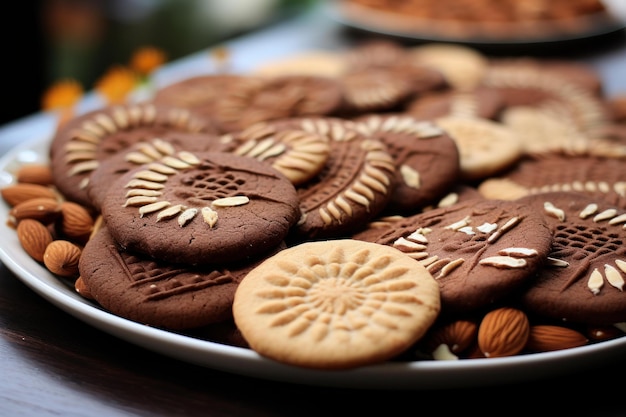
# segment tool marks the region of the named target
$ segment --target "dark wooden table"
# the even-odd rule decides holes
[[[608,361],[590,370],[578,371],[574,362],[571,371],[549,378],[522,383],[486,385],[477,380],[477,387],[461,389],[399,391],[342,389],[273,382],[225,373],[186,363],[146,350],[91,327],[57,308],[33,292],[5,266],[0,263],[0,416],[15,417],[26,416],[285,416],[356,415],[363,412],[391,415],[397,411],[417,415],[426,413],[466,415],[470,412],[491,415],[538,413],[547,409],[569,416],[617,416],[626,414],[622,381],[626,371],[626,356]],[[350,42],[354,35],[346,32],[317,16],[259,33],[255,41],[250,37],[235,42],[234,48],[250,48],[254,42],[266,42],[268,37],[278,37],[286,42],[284,49],[274,42],[275,54],[286,54],[303,46],[336,46]],[[602,73],[611,94],[626,92],[626,43],[623,32],[613,36],[550,52],[568,55],[572,59],[588,62]],[[33,135],[50,128],[50,119],[45,115],[36,115],[0,128],[0,154]],[[300,45],[283,35],[295,28],[303,39]],[[189,61],[171,65],[178,73],[191,65]]]

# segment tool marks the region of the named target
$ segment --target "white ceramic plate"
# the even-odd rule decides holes
[[[343,0],[327,0],[324,4],[326,13],[334,20],[346,27],[365,32],[419,41],[449,42],[465,44],[472,46],[493,46],[500,45],[512,47],[516,46],[542,45],[582,40],[608,34],[623,29],[626,25],[626,3],[621,0],[604,0],[607,13],[584,16],[570,22],[570,26],[559,28],[551,23],[517,24],[508,22],[499,27],[495,23],[490,27],[485,24],[420,19],[391,12],[387,12]]]
[[[92,326],[126,341],[167,356],[198,365],[222,371],[269,380],[330,387],[393,389],[433,389],[472,387],[510,382],[520,382],[582,370],[623,355],[626,351],[626,337],[583,347],[561,351],[503,358],[444,361],[393,362],[346,371],[320,371],[287,366],[261,357],[251,350],[219,344],[153,328],[112,315],[78,295],[70,285],[48,272],[45,267],[32,259],[22,250],[14,230],[7,226],[8,207],[3,201],[0,205],[0,260],[24,283],[43,298],[59,308]],[[0,188],[14,183],[13,174],[21,164],[31,162],[47,162],[49,137],[34,139],[12,150],[0,159]]]

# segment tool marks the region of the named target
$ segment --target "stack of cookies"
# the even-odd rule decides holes
[[[49,167],[24,166],[16,174],[16,184],[1,191],[11,208],[10,219],[26,251],[91,301],[114,314],[143,324],[250,349],[285,364],[318,369],[346,369],[385,361],[499,357],[577,347],[622,335],[626,314],[624,242],[626,238],[625,113],[621,98],[604,96],[602,81],[592,69],[573,62],[530,58],[490,58],[471,48],[442,44],[408,47],[385,41],[370,41],[341,52],[315,51],[261,67],[249,74],[208,74],[178,81],[158,89],[150,100],[102,108],[78,116],[59,127],[51,141]],[[41,172],[38,185],[22,172]],[[63,250],[47,249],[63,241]]]

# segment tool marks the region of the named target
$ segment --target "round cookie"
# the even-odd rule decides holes
[[[406,105],[404,111],[419,119],[430,120],[446,116],[473,117],[496,120],[499,118],[500,114],[504,108],[504,102],[499,93],[495,90],[483,87],[478,87],[471,90],[449,90],[432,92],[418,96]]]
[[[55,134],[50,145],[50,165],[55,185],[64,197],[87,207],[91,207],[91,201],[86,190],[92,173],[100,163],[118,152],[127,148],[134,143],[172,132],[199,133],[213,134],[217,132],[214,125],[206,119],[197,116],[186,109],[157,105],[150,103],[141,103],[110,106],[83,114],[65,123]]]
[[[530,313],[541,317],[574,323],[597,324],[612,324],[626,321],[626,295],[623,290],[626,277],[626,229],[626,211],[602,200],[579,193],[556,191],[527,196],[519,199],[518,203],[526,205],[544,217],[554,235],[553,245],[548,262],[528,284],[520,297],[523,308]]]
[[[107,310],[119,316],[151,326],[175,330],[195,328],[232,319],[232,304],[236,289],[240,281],[260,260],[234,264],[219,264],[214,266],[196,267],[165,262],[124,250],[115,241],[105,226],[92,236],[83,249],[79,263],[80,276],[89,288],[92,298]]]
[[[624,159],[586,155],[565,155],[558,153],[537,155],[528,155],[523,158],[513,167],[499,176],[484,180],[478,187],[479,192],[486,198],[516,199],[529,194],[535,194],[550,191],[575,191],[603,200],[617,207],[626,208],[626,173],[624,169]]]
[[[299,217],[299,199],[294,186],[289,180],[269,165],[256,159],[224,152],[207,152],[201,153],[179,152],[174,156],[165,157],[156,162],[137,167],[118,178],[107,193],[101,209],[103,219],[116,241],[127,250],[142,253],[163,261],[193,264],[209,264],[243,260],[266,253],[281,243]]]
[[[444,131],[431,121],[418,119],[405,114],[388,114],[384,115],[372,114],[356,119],[358,129],[364,136],[380,140],[386,144],[395,162],[396,170],[391,200],[384,211],[413,214],[424,207],[437,201],[456,184],[460,176],[460,155],[455,141]]]
[[[282,129],[280,124],[264,122],[258,122],[241,131],[222,136],[220,142],[231,147],[234,154],[249,156],[266,162],[284,175],[295,185],[303,184],[315,177],[324,167],[329,156],[330,150],[329,138],[324,134],[313,132],[309,132],[293,127],[286,126]]]
[[[315,117],[311,118],[294,118],[275,122],[283,128],[290,127],[313,133],[322,134],[328,138],[330,147],[329,157],[322,171],[311,180],[297,187],[300,204],[301,217],[290,233],[290,237],[295,241],[307,239],[335,238],[348,235],[363,227],[367,222],[379,214],[387,205],[392,195],[395,167],[393,159],[384,143],[373,138],[368,138],[358,132],[356,122],[344,119],[328,117]]]
[[[440,305],[438,284],[424,267],[406,255],[392,248],[372,243],[347,239],[303,243],[284,250],[265,260],[247,274],[238,287],[233,304],[233,314],[236,325],[251,348],[261,355],[286,364],[315,369],[347,369],[381,362],[392,358],[406,350],[424,335],[438,316]]]
[[[488,200],[479,198],[466,200],[450,206],[434,209],[408,217],[395,223],[390,227],[371,229],[355,234],[353,238],[391,246],[409,255],[424,265],[436,279],[440,286],[443,315],[470,313],[493,305],[523,287],[546,261],[552,242],[552,233],[543,217],[528,206],[520,203],[502,200]]]
[[[165,132],[158,137],[139,141],[101,162],[92,173],[90,180],[86,187],[86,191],[94,208],[99,211],[108,189],[117,178],[135,167],[152,162],[167,156],[172,156],[179,151],[228,151],[228,146],[220,141],[218,136],[200,133]]]

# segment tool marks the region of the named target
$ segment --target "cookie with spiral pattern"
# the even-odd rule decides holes
[[[440,285],[443,314],[471,313],[491,306],[518,290],[539,270],[546,261],[552,244],[552,233],[544,217],[525,204],[502,200],[479,199],[470,199],[445,207],[437,208],[396,221],[389,226],[369,229],[354,235],[354,239],[367,241],[390,246],[405,253],[426,267]]]
[[[106,195],[102,207],[102,217],[116,241],[126,249],[166,261],[190,264],[209,264],[243,260],[268,252],[281,243],[300,215],[299,200],[295,187],[287,178],[268,164],[256,159],[227,152],[201,152],[195,153],[180,151],[174,155],[137,167],[118,178],[111,186]]]
[[[520,296],[521,303],[530,314],[573,323],[600,324],[612,324],[626,321],[626,295],[623,290],[626,279],[626,211],[601,199],[575,192],[556,191],[527,196],[517,200],[520,204],[524,204],[543,216],[554,234],[553,245],[549,255],[549,261],[539,272]]]
[[[348,369],[382,362],[398,355],[422,337],[434,322],[440,310],[439,288],[437,283],[424,267],[406,255],[392,248],[372,243],[347,239],[307,242],[285,249],[266,259],[248,273],[237,288],[233,305],[234,320],[242,335],[252,349],[261,355],[285,364],[314,369]]]
[[[184,108],[158,105],[151,103],[114,105],[86,113],[69,120],[55,134],[50,145],[50,164],[55,185],[65,198],[91,208],[91,201],[86,190],[93,172],[103,161],[137,142],[149,139],[173,132],[215,134],[217,130],[210,120],[201,117]]]
[[[79,263],[81,277],[88,287],[93,298],[104,308],[116,315],[147,325],[173,330],[193,329],[212,324],[222,323],[232,320],[232,303],[237,286],[248,271],[258,264],[259,260],[243,263],[196,267],[156,260],[146,256],[125,250],[117,244],[105,225],[85,245]]]

